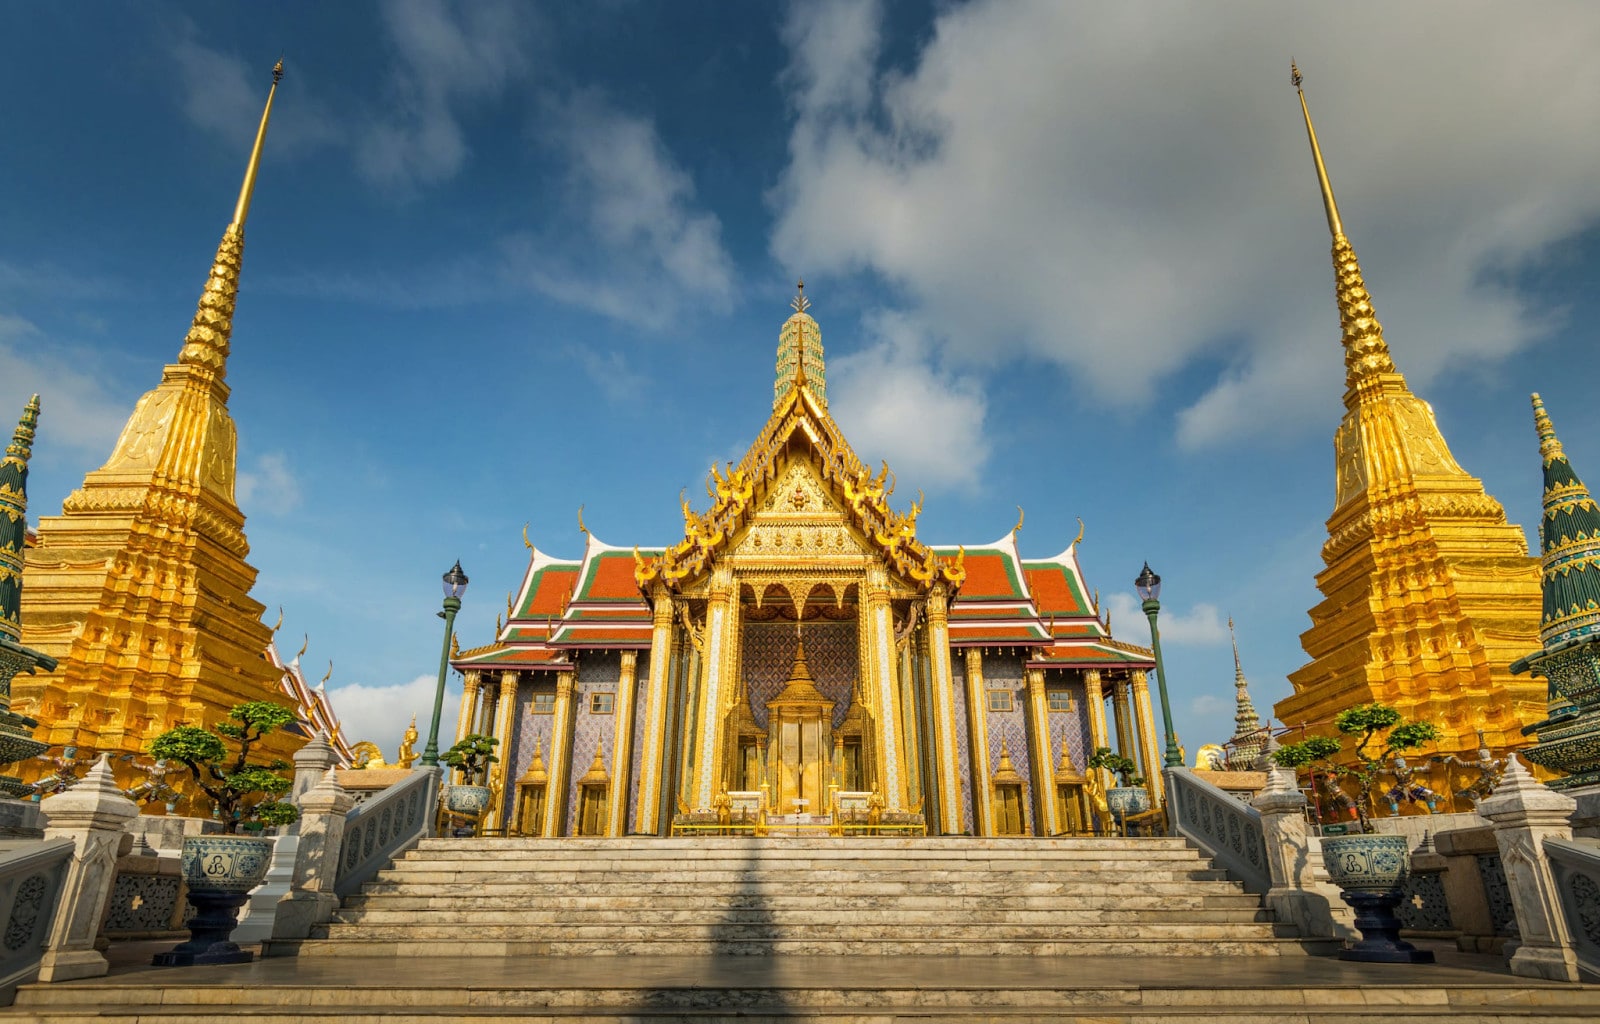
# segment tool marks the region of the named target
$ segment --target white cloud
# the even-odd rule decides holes
[[[586,347],[570,346],[567,351],[569,356],[579,363],[584,372],[610,403],[623,406],[643,398],[648,382],[647,377],[633,369],[627,356],[617,351],[602,353]]]
[[[734,280],[733,262],[722,245],[720,219],[697,206],[694,182],[663,144],[651,119],[617,110],[594,91],[580,91],[564,98],[547,98],[538,131],[565,166],[565,221],[551,227],[551,238],[516,237],[507,244],[512,274],[553,298],[640,326],[658,325],[686,303],[725,311],[732,303]]]
[[[35,451],[54,444],[77,453],[103,457],[109,452],[132,406],[116,398],[110,376],[93,372],[105,365],[103,358],[48,336],[25,318],[0,312],[0,424],[4,424],[4,439],[9,440],[15,422],[32,393],[41,395],[41,413]]]
[[[1190,714],[1195,717],[1212,717],[1233,712],[1235,706],[1233,701],[1213,694],[1203,694],[1193,698],[1190,703],[1189,710]]]
[[[251,469],[238,471],[236,485],[236,498],[240,509],[248,514],[286,515],[299,507],[303,496],[297,478],[289,467],[287,454],[281,452],[270,452],[257,456]]]
[[[401,192],[446,180],[460,171],[469,154],[461,119],[465,106],[497,98],[526,68],[527,56],[523,48],[525,9],[504,0],[474,0],[470,3],[447,0],[396,0],[381,6],[383,26],[396,58],[384,114],[373,117],[357,143],[357,165],[363,175],[375,184]]]
[[[1185,612],[1164,604],[1158,616],[1158,626],[1164,644],[1207,646],[1227,643],[1229,636],[1225,620],[1213,604],[1197,603]],[[1148,621],[1140,605],[1131,594],[1116,591],[1105,598],[1112,615],[1113,623],[1119,637],[1140,645],[1148,645],[1150,641]]]
[[[872,270],[898,289],[920,322],[939,326],[944,354],[994,368],[1034,355],[1068,367],[1083,390],[1110,404],[1143,399],[1157,379],[1207,358],[1221,363],[1212,384],[1188,391],[1175,428],[1186,446],[1330,418],[1343,385],[1325,224],[1286,60],[1298,54],[1343,212],[1400,366],[1419,384],[1447,365],[1497,359],[1526,345],[1551,324],[1493,281],[1600,218],[1600,133],[1572,130],[1595,119],[1600,67],[1586,56],[1600,45],[1600,9],[1582,0],[1551,3],[1510,18],[1492,2],[1283,6],[1268,0],[1192,8],[1161,4],[1073,5],[1050,0],[982,0],[946,8],[911,62],[883,68],[877,3],[794,4],[785,34],[791,64],[781,79],[796,110],[788,164],[772,197],[778,217],[770,251],[790,269]]]
[[[987,404],[981,388],[974,380],[942,370],[930,360],[923,333],[902,314],[880,313],[865,317],[866,334],[874,339],[867,348],[830,360],[829,409],[865,461],[887,459],[899,479],[927,488],[968,488],[976,486],[991,450],[984,433]]]
[[[380,747],[386,761],[393,761],[408,724],[415,714],[420,735],[415,751],[420,755],[428,732],[437,685],[437,675],[420,675],[406,682],[390,685],[351,684],[330,688],[327,695],[342,724],[342,733],[349,742],[372,741]],[[459,707],[459,691],[453,697],[448,692],[440,731],[454,728],[455,712]],[[450,745],[442,735],[441,750]]]

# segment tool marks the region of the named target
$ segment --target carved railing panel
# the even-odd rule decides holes
[[[1543,846],[1560,899],[1562,913],[1573,942],[1580,968],[1588,975],[1600,975],[1600,842],[1588,839],[1567,840],[1547,838]]]
[[[1190,769],[1169,767],[1166,771],[1168,807],[1172,830],[1198,845],[1216,864],[1242,883],[1248,892],[1263,894],[1272,886],[1259,811],[1236,797],[1199,778]]]
[[[414,846],[426,833],[436,810],[438,775],[434,771],[417,769],[408,778],[355,806],[347,815],[335,885],[335,893],[342,898],[355,892],[400,854]]]
[[[5,922],[0,934],[0,996],[12,992],[17,985],[33,976],[39,966],[74,848],[73,840],[58,838],[30,844],[0,855],[0,921]]]
[[[1402,888],[1402,899],[1395,911],[1404,929],[1417,931],[1434,932],[1454,931],[1454,926],[1448,903],[1442,871],[1413,871],[1408,873]]]
[[[1509,887],[1499,853],[1476,854],[1476,860],[1494,931],[1495,936],[1509,936],[1514,933],[1515,915]]]

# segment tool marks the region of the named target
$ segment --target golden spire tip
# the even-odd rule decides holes
[[[806,313],[810,306],[810,301],[804,296],[804,286],[803,279],[800,279],[797,284],[797,293],[795,298],[791,302],[791,307],[797,313]]]
[[[282,79],[284,72],[284,62],[282,57],[280,56],[273,69],[273,81],[274,85],[278,84]]]
[[[1300,91],[1303,81],[1303,76],[1297,66],[1295,60],[1291,57],[1291,82],[1296,89]]]
[[[1531,396],[1537,434],[1540,441],[1540,454],[1546,462],[1556,458],[1564,458],[1564,451],[1546,411],[1540,395],[1534,392]]]

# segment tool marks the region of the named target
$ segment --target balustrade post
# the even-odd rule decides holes
[[[1512,754],[1503,782],[1477,806],[1478,813],[1492,823],[1520,935],[1520,942],[1507,944],[1509,969],[1515,975],[1573,982],[1580,980],[1574,943],[1561,908],[1561,899],[1544,846],[1546,838],[1571,839],[1570,818],[1576,807],[1576,801],[1537,782]]]
[[[127,824],[139,815],[137,806],[122,795],[114,780],[107,755],[103,755],[79,783],[71,789],[41,801],[41,809],[48,817],[45,839],[66,838],[74,841],[74,848],[55,911],[38,977],[42,983],[105,976],[110,966],[105,958],[94,946],[115,879],[117,859],[125,836]]]
[[[1267,788],[1250,802],[1259,811],[1271,885],[1263,900],[1278,920],[1296,926],[1305,938],[1356,938],[1348,924],[1336,921],[1336,912],[1325,895],[1316,891],[1311,846],[1308,838],[1304,813],[1305,797],[1297,788],[1295,772],[1275,765],[1269,770]]]
[[[298,803],[301,797],[319,783],[329,769],[335,767],[338,758],[325,732],[319,730],[313,738],[292,755],[295,772],[289,798],[290,802]]]
[[[299,802],[301,812],[299,842],[290,893],[279,900],[271,940],[263,945],[263,956],[279,955],[295,952],[296,940],[308,938],[313,927],[327,922],[340,903],[335,888],[348,812],[355,806],[354,798],[338,784],[334,769],[329,769],[318,784],[303,795]]]

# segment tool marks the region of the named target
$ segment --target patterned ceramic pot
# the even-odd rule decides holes
[[[1129,816],[1140,814],[1149,809],[1149,795],[1147,790],[1142,787],[1112,787],[1107,790],[1106,795],[1108,808],[1119,822]]]
[[[1333,883],[1348,892],[1366,892],[1377,893],[1397,891],[1406,877],[1409,866],[1410,840],[1404,835],[1356,834],[1341,836],[1323,836],[1322,843],[1324,865]]]
[[[446,792],[446,805],[449,810],[456,813],[477,815],[482,813],[488,806],[490,798],[490,791],[488,787],[463,785],[451,785]]]
[[[210,893],[247,893],[260,884],[269,869],[274,840],[270,838],[211,834],[185,837],[182,845],[181,871],[191,891]]]

